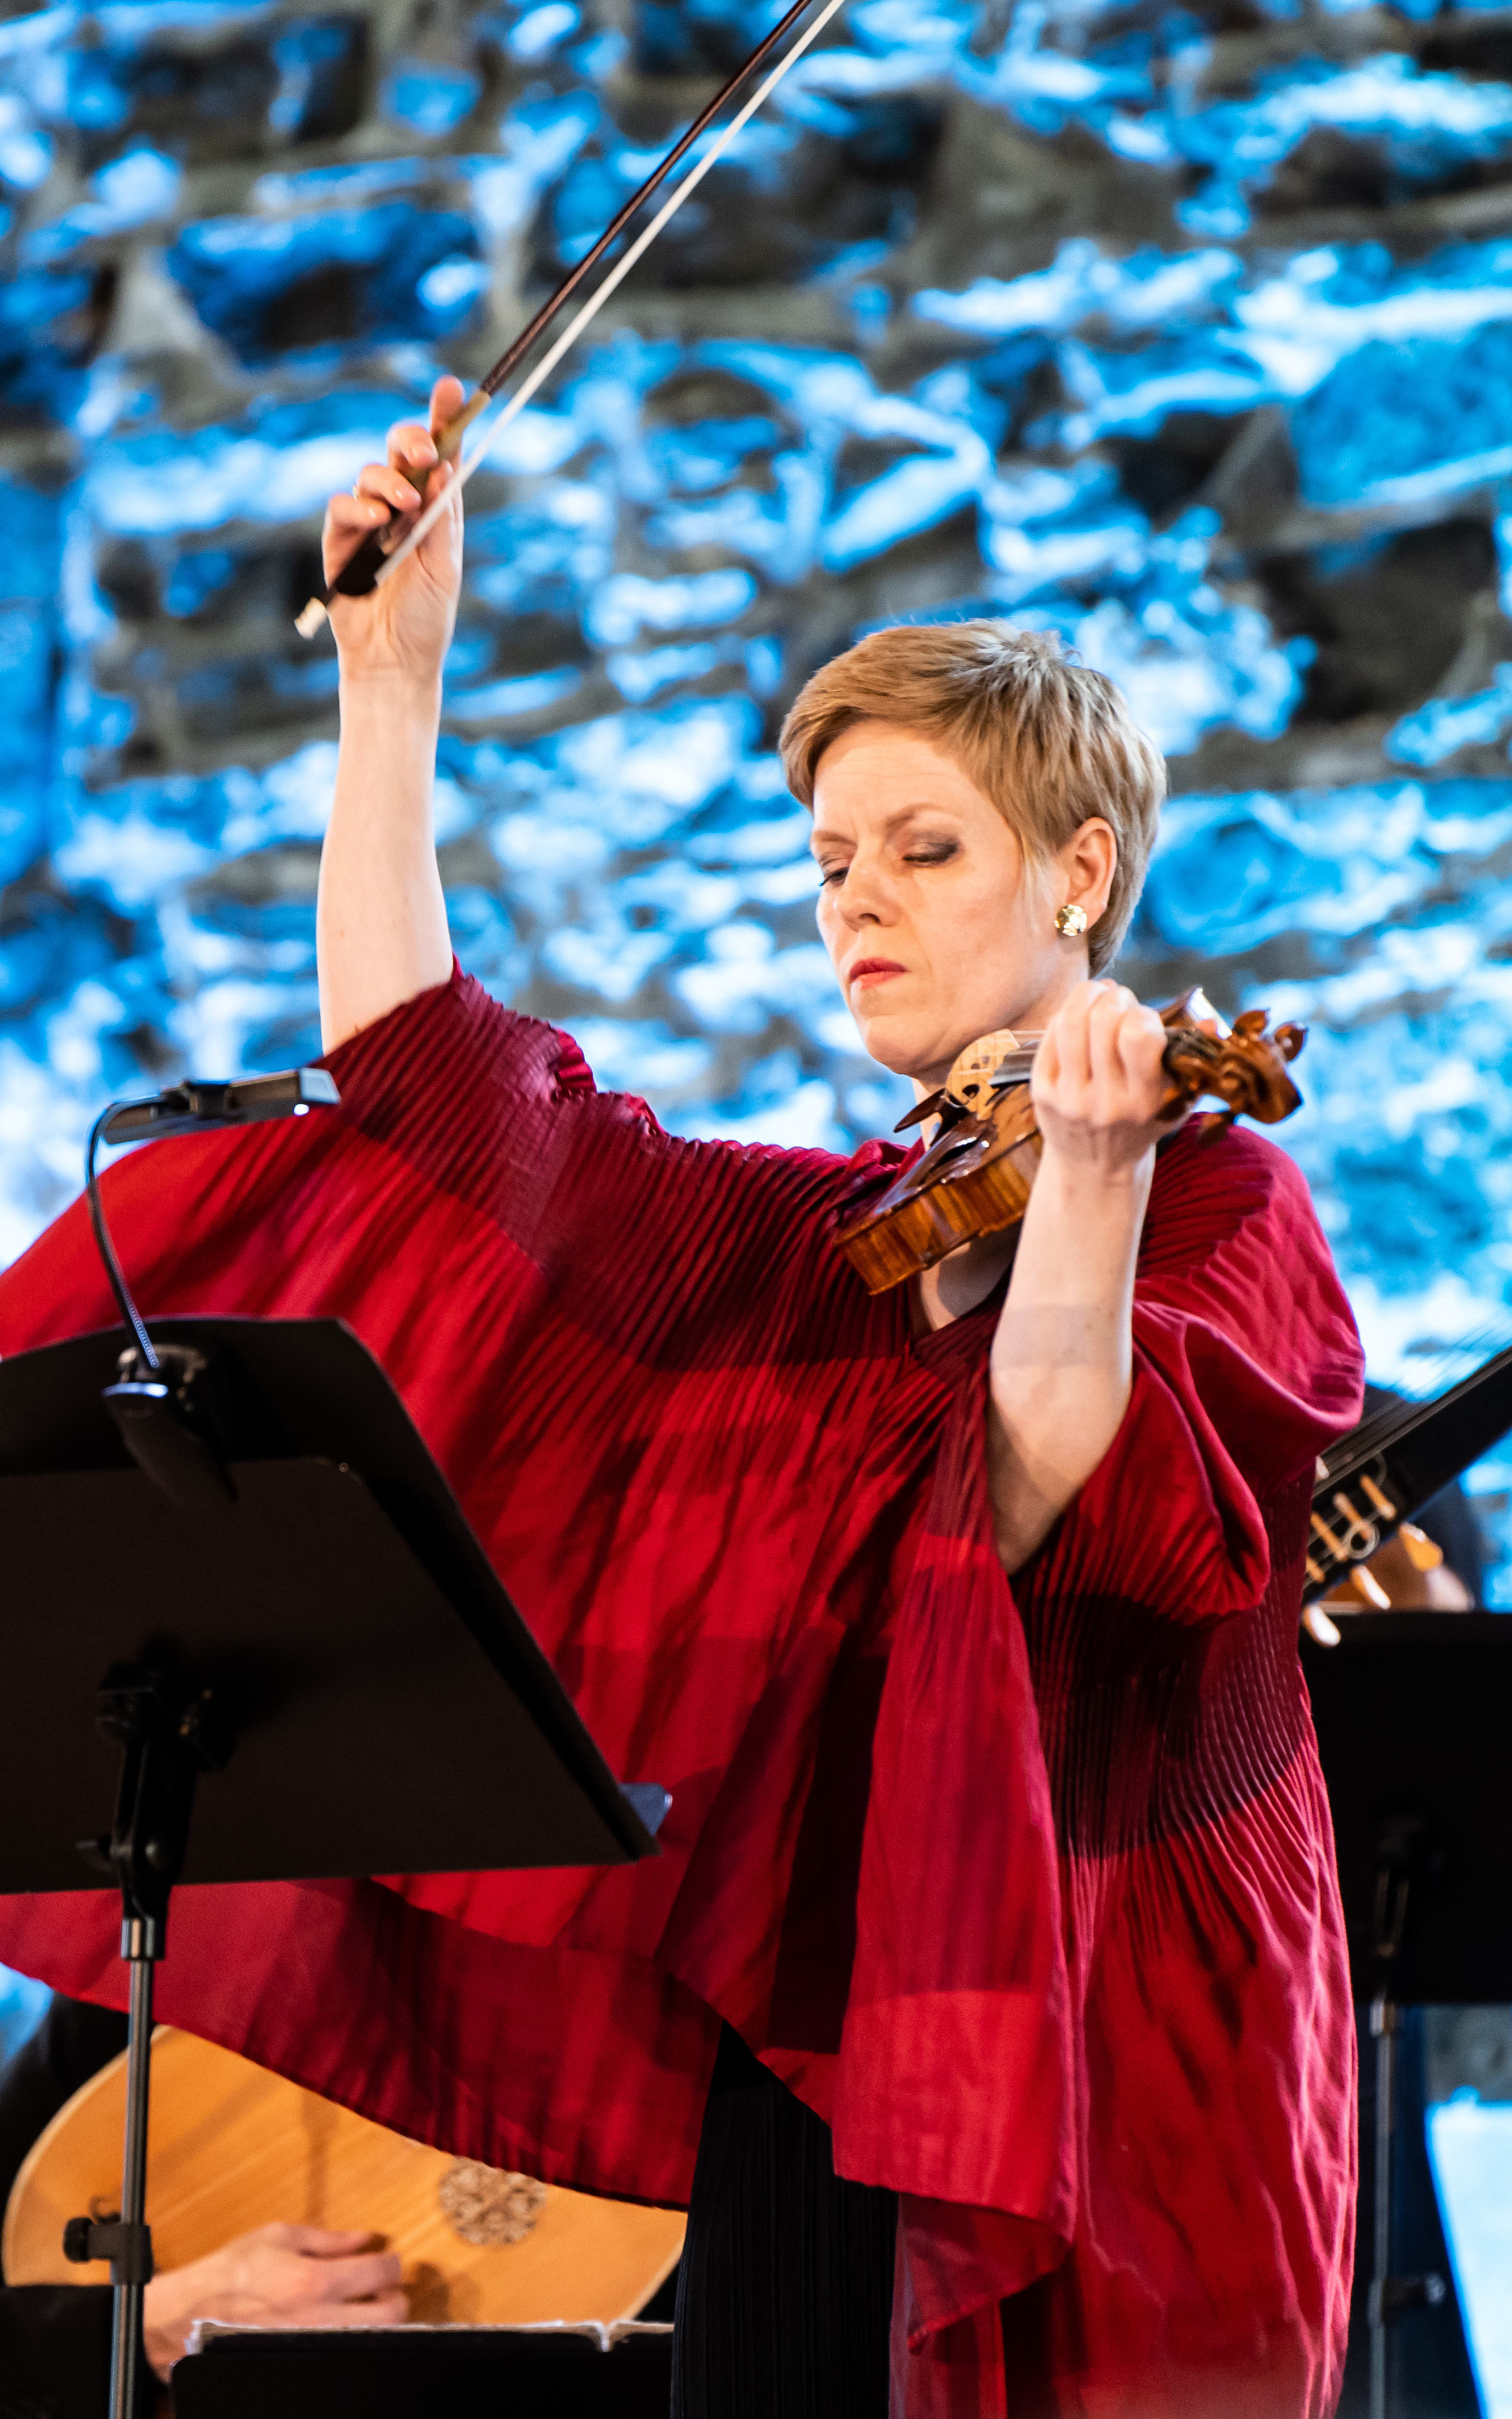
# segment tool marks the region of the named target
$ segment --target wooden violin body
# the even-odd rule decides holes
[[[955,1060],[945,1086],[901,1120],[900,1129],[938,1115],[941,1128],[921,1158],[903,1169],[879,1199],[834,1238],[872,1293],[881,1293],[935,1264],[970,1240],[1011,1227],[1025,1214],[1041,1148],[1029,1086],[1034,1049],[1006,1030],[973,1043]],[[1305,1041],[1304,1027],[1285,1024],[1269,1034],[1264,1011],[1245,1011],[1227,1032],[1215,1036],[1204,1029],[1211,1011],[1199,993],[1190,993],[1161,1013],[1168,1033],[1163,1062],[1171,1084],[1160,1114],[1172,1119],[1199,1096],[1222,1101],[1221,1125],[1241,1114],[1275,1123],[1301,1106],[1301,1097],[1286,1070]]]

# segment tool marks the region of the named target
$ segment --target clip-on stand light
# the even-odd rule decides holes
[[[154,1968],[164,1953],[169,1897],[183,1869],[196,1778],[223,1766],[233,1744],[209,1690],[185,1692],[166,1671],[146,1664],[115,1666],[102,1680],[98,1727],[120,1750],[119,1780],[110,1837],[79,1843],[85,1860],[116,1879],[122,1901],[122,1956],[130,1974],[128,2079],[120,2212],[114,2219],[74,2218],[65,2229],[65,2255],[78,2265],[108,2258],[114,2289],[111,2419],[134,2419],[146,2287],[153,2273],[150,2230],[145,2219]],[[224,1082],[188,1081],[145,1102],[109,1104],[90,1130],[85,1157],[86,1192],[95,1237],[126,1327],[136,1339],[120,1356],[116,1380],[101,1396],[132,1458],[169,1497],[180,1502],[228,1492],[198,1394],[208,1364],[193,1348],[154,1346],[130,1290],[106,1224],[97,1168],[98,1148],[294,1116],[340,1103],[339,1090],[327,1070],[307,1067],[269,1076]]]

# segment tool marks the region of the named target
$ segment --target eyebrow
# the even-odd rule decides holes
[[[887,818],[883,830],[889,835],[902,825],[922,814],[931,813],[951,814],[958,811],[942,802],[931,800],[917,800],[896,809]],[[822,843],[849,844],[850,836],[832,827],[815,825],[810,834],[810,850],[816,853]]]

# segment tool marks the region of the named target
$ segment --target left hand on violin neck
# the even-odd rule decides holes
[[[1306,1040],[1304,1028],[1286,1023],[1271,1034],[1263,1009],[1246,1009],[1226,1029],[1199,991],[1192,991],[1155,1017],[1116,985],[1098,983],[1078,987],[1055,1013],[1059,1034],[1052,1056],[1035,1055],[1043,1037],[1000,1030],[968,1045],[952,1065],[945,1086],[900,1120],[899,1132],[937,1115],[941,1125],[922,1157],[906,1164],[883,1194],[838,1232],[836,1240],[874,1294],[934,1266],[966,1242],[1013,1227],[1030,1200],[1042,1150],[1054,1165],[1102,1167],[1103,1189],[1117,1191],[1116,1170],[1149,1166],[1154,1145],[1177,1129],[1191,1103],[1207,1097],[1224,1104],[1205,1128],[1215,1135],[1242,1113],[1273,1124],[1302,1105],[1288,1068]],[[1164,1031],[1162,1086],[1149,1082],[1153,1027]]]
[[[1057,1163],[1076,1179],[1096,1183],[1119,1183],[1140,1175],[1147,1182],[1156,1143],[1172,1129],[1169,1112],[1170,1080],[1162,1059],[1170,1036],[1157,1012],[1139,1004],[1132,992],[1108,980],[1077,984],[1051,1017],[1034,1062],[1031,1088],[1035,1116],[1044,1145],[1044,1173]]]

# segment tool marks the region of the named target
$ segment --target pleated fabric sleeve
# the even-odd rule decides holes
[[[1353,2032],[1328,1811],[1295,1644],[1314,1457],[1359,1415],[1359,1345],[1302,1179],[1287,1157],[1255,1136],[1197,1131],[1162,1151],[1137,1271],[1132,1401],[1110,1451],[1032,1561],[1008,1583],[994,1559],[983,1436],[990,1322],[963,1321],[922,1348],[957,1387],[913,1592],[894,1644],[877,1736],[877,1765],[905,1777],[903,1797],[870,1808],[846,2037],[872,2053],[841,2067],[835,2137],[844,2170],[873,2181],[903,2173],[886,2113],[905,2103],[932,2115],[940,2072],[1024,2072],[1004,2036],[1065,1998],[1066,2023],[1045,2023],[1025,2100],[1044,2120],[1038,2146],[989,2118],[987,2090],[968,2143],[927,2126],[940,2200],[903,2196],[895,2363],[911,2411],[959,2419],[984,2409],[1142,2414],[1328,2412],[1337,2396],[1353,2242]],[[1043,1988],[1019,1998],[1007,1963],[1022,1936],[995,1880],[1024,1839],[1024,1774],[1033,1770],[1056,1848],[1063,1964]],[[1036,1707],[1038,1757],[1011,1727],[1024,1672]],[[852,2100],[849,2078],[886,2071],[889,2090]],[[1066,2260],[1041,2229],[1052,2209],[1072,2242]],[[913,2065],[905,2044],[929,2039],[941,2055]]]
[[[143,1151],[107,1179],[112,1225],[147,1312],[342,1316],[384,1365],[616,1773],[671,1788],[662,1857],[633,1870],[181,1891],[161,1988],[162,2012],[417,2137],[587,2189],[684,2200],[721,2018],[832,2127],[840,2171],[903,2195],[895,2375],[907,2419],[1026,2409],[1138,2413],[1236,2378],[1257,2411],[1323,2412],[1347,2283],[1348,2011],[1323,1802],[1294,1646],[1302,1525],[1311,1456],[1353,1418],[1357,1348],[1304,1190],[1281,1154],[1252,1137],[1183,1135],[1161,1154],[1139,1267],[1134,1397],[1113,1451],[1011,1588],[993,1551],[982,1440],[993,1305],[918,1344],[902,1294],[871,1301],[830,1241],[841,1210],[894,1161],[677,1141],[636,1102],[597,1094],[573,1044],[455,978],[337,1052],[339,1114]],[[8,1351],[113,1321],[81,1210],[73,1210],[0,1283],[0,1347]],[[88,1895],[0,1904],[0,1957],[86,1996],[119,1999],[112,1902]],[[1020,2334],[1006,2386],[999,2302]]]

